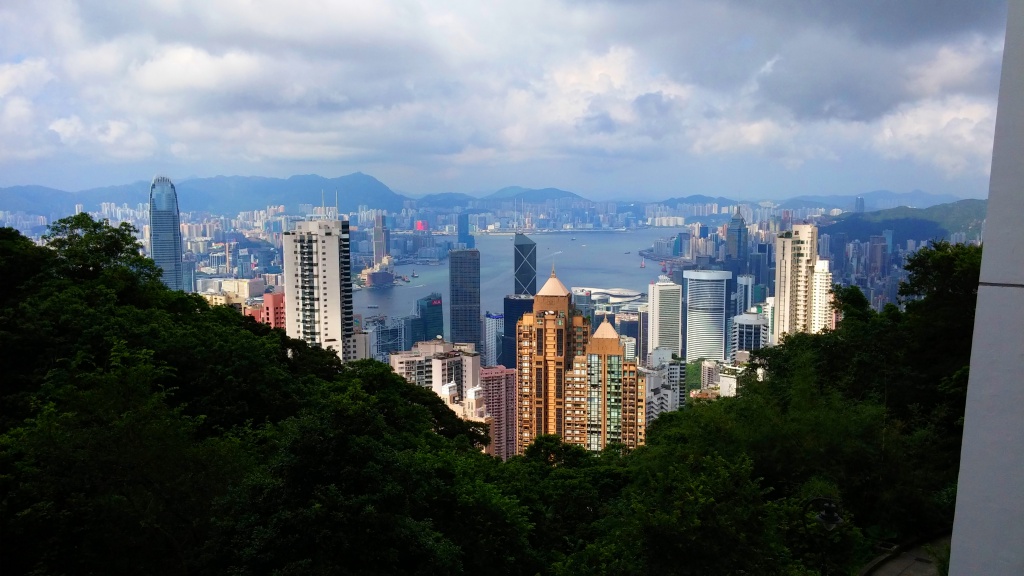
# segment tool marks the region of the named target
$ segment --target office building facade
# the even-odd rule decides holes
[[[182,258],[183,252],[178,201],[175,186],[168,177],[158,176],[151,183],[149,202],[149,247],[150,255],[162,272],[161,279],[168,288],[181,291],[185,289]]]
[[[486,366],[498,366],[501,353],[502,343],[504,331],[504,315],[499,313],[486,312],[484,318],[484,347],[481,352],[483,356],[483,364]]]
[[[687,270],[682,273],[687,284],[686,299],[686,343],[685,358],[688,363],[701,358],[724,361],[727,354],[727,297],[727,285],[732,272],[708,270]]]
[[[514,256],[514,294],[525,294],[532,295],[536,294],[537,273],[536,256],[536,243],[524,234],[516,233],[513,240]]]
[[[667,276],[660,276],[658,281],[650,285],[648,294],[649,326],[646,355],[657,348],[665,348],[671,350],[678,355],[683,355],[682,323],[683,315],[683,303],[682,286],[673,282]]]
[[[743,314],[735,316],[732,321],[731,332],[730,361],[735,361],[737,353],[744,351],[751,352],[762,348],[768,345],[770,329],[768,319],[763,315],[753,312],[748,312]]]
[[[438,293],[432,293],[416,301],[416,317],[411,320],[410,343],[436,339],[444,336],[444,319],[442,295]]]
[[[469,213],[459,213],[456,217],[456,241],[460,248],[465,249],[471,249],[475,248],[475,240],[470,232]]]
[[[749,255],[748,232],[745,220],[741,214],[739,206],[727,226],[726,239],[726,258],[729,259],[744,262],[748,259]]]
[[[480,296],[480,251],[473,249],[466,250],[452,250],[449,254],[450,339],[453,343],[473,343],[478,351],[482,348],[482,326]]]
[[[517,367],[516,336],[517,324],[523,315],[533,310],[534,295],[525,294],[512,294],[505,297],[503,301],[503,326],[502,349],[498,360],[499,364],[509,368]]]

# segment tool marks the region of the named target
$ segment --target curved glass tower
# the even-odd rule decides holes
[[[149,203],[150,215],[150,234],[149,241],[150,255],[162,272],[162,280],[167,287],[173,290],[183,290],[182,241],[178,203],[175,187],[169,178],[158,175],[151,184]]]

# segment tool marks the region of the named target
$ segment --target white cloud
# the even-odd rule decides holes
[[[46,61],[41,58],[34,58],[15,63],[0,64],[0,98],[17,92],[29,94],[38,92],[43,86],[54,78]]]
[[[990,101],[957,96],[947,98],[926,100],[906,106],[882,120],[873,141],[874,147],[886,158],[912,158],[920,163],[938,168],[949,178],[968,173],[987,175],[990,168],[995,116],[995,108]]]
[[[231,170],[260,175],[267,165],[300,172],[313,163],[340,171],[376,168],[381,179],[400,174],[396,187],[424,193],[439,185],[475,190],[509,182],[458,180],[516,173],[523,166],[545,166],[546,176],[563,186],[593,182],[591,171],[623,184],[648,175],[653,166],[669,180],[692,176],[705,163],[722,162],[742,172],[751,157],[797,173],[818,160],[848,172],[881,174],[898,159],[914,158],[924,188],[936,166],[952,178],[986,171],[1002,33],[986,15],[937,18],[923,2],[900,7],[898,22],[878,22],[841,7],[820,7],[795,14],[792,0],[759,3],[699,0],[634,3],[523,0],[515,3],[381,1],[260,3],[243,0],[144,0],[128,3],[88,3],[69,0],[10,0],[0,7],[0,103],[6,119],[0,150],[16,150],[15,141],[58,164],[72,155],[102,161],[109,179],[133,179],[152,162],[175,162],[190,174],[224,173]],[[871,168],[840,161],[850,149]],[[440,179],[415,178],[417,169]]]

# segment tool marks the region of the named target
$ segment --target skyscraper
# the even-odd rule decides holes
[[[817,259],[812,278],[811,307],[811,316],[809,331],[817,333],[827,329],[835,328],[831,291],[832,287],[832,275],[830,271],[830,261],[823,259]]]
[[[810,331],[812,284],[812,280],[817,259],[817,227],[809,224],[795,224],[790,231],[780,233],[776,240],[775,309],[775,318],[772,339],[772,343],[780,343],[783,334]]]
[[[575,395],[567,397],[565,386],[565,375],[574,368],[574,359],[585,354],[590,331],[589,320],[572,307],[570,292],[558,279],[552,270],[552,275],[536,295],[532,312],[524,314],[517,324],[517,344],[518,370],[517,453],[522,454],[538,435],[556,434],[567,440],[571,437],[581,443],[586,431],[586,420],[580,417],[586,411],[586,396]]]
[[[377,214],[374,219],[374,227],[372,233],[372,240],[374,264],[381,264],[386,256],[390,253],[389,246],[390,234],[385,222],[385,216],[382,214]]]
[[[497,366],[499,363],[498,359],[501,355],[502,342],[504,330],[504,314],[488,312],[485,313],[484,326],[484,346],[481,352],[484,366]]]
[[[686,310],[686,361],[690,362],[702,358],[709,360],[725,360],[727,353],[727,302],[726,297],[728,281],[731,277],[731,272],[706,270],[686,270],[683,275],[687,283]]]
[[[575,358],[566,379],[566,413],[572,415],[566,418],[563,438],[565,442],[580,445],[593,452],[602,451],[609,443],[617,443],[632,449],[643,444],[646,423],[644,379],[635,362],[626,360],[623,347],[613,326],[606,319],[598,328],[587,345],[585,356]]]
[[[769,334],[769,323],[766,317],[757,313],[747,312],[733,317],[731,332],[732,344],[730,348],[730,360],[735,360],[737,351],[753,351],[767,346]]]
[[[536,294],[536,279],[537,275],[536,264],[536,243],[524,234],[516,233],[514,237],[514,294],[527,294],[532,295]]]
[[[646,426],[644,379],[635,362],[626,360],[623,346],[618,340],[618,335],[609,322],[603,321],[587,345],[587,355],[575,358],[565,379],[566,413],[572,416],[566,417],[564,441],[569,444],[577,444],[593,452],[600,452],[609,444],[621,444],[629,449],[643,445]]]
[[[470,234],[469,215],[468,213],[458,213],[456,220],[457,242],[462,248],[469,249],[475,248],[475,238]]]
[[[650,285],[648,294],[650,327],[647,348],[643,353],[647,354],[658,348],[665,348],[671,350],[673,354],[683,355],[682,326],[682,286],[673,282],[667,276],[660,276],[658,281]]]
[[[748,232],[745,221],[738,206],[727,227],[726,248],[726,258],[745,262],[749,256],[748,237]]]
[[[480,371],[480,385],[484,390],[486,413],[490,421],[490,430],[492,454],[505,461],[516,453],[516,368],[506,368],[501,366],[491,367],[482,367]]]
[[[454,250],[449,253],[450,315],[451,342],[456,343],[473,343],[478,351],[482,349],[482,343],[480,291],[480,252],[474,249],[469,250]]]
[[[505,297],[503,301],[503,325],[502,350],[499,359],[499,364],[509,368],[515,368],[517,364],[516,343],[516,328],[517,324],[524,314],[533,311],[534,296],[526,294],[512,294]]]
[[[356,359],[360,352],[355,336],[350,258],[349,222],[334,220],[299,221],[295,230],[283,233],[284,280],[286,284],[286,312],[287,332],[290,337],[303,340],[311,345],[333,350],[345,361]]]
[[[431,294],[416,301],[416,317],[412,322],[411,343],[436,339],[439,336],[444,337],[444,321],[442,295],[438,293]]]
[[[747,312],[751,306],[755,303],[754,294],[755,279],[753,274],[740,274],[736,279],[737,289],[735,293],[735,305],[733,314],[738,315]]]
[[[162,282],[172,290],[184,290],[182,255],[182,241],[178,201],[175,188],[169,177],[157,176],[151,184],[149,201],[150,231],[149,245],[151,257],[162,271]]]

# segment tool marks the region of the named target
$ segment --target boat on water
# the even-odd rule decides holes
[[[379,308],[379,305],[375,304],[371,304],[367,305],[367,308],[371,309],[375,309]]]
[[[645,268],[646,266],[645,262],[645,258],[642,257],[640,265],[640,268]]]
[[[576,239],[576,237],[574,236],[570,238],[571,241],[575,241]]]
[[[631,254],[631,251],[625,251],[624,254],[627,254],[625,255]]]
[[[411,274],[412,279],[413,278],[418,278],[419,276],[418,274],[414,269]]]

